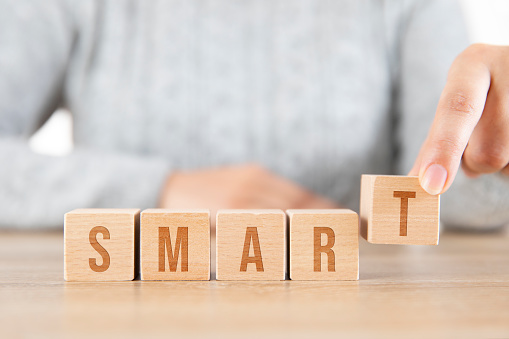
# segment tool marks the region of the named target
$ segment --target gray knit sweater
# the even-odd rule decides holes
[[[47,228],[61,225],[63,213],[77,207],[155,207],[164,181],[170,171],[254,162],[354,209],[358,208],[360,177],[363,173],[405,173],[410,168],[429,127],[451,61],[467,44],[457,4],[446,1],[374,1],[276,0],[0,0],[0,228]],[[475,227],[491,227],[509,222],[509,181],[495,174],[471,181],[460,174],[451,191],[443,196],[442,219],[445,223]],[[73,114],[75,151],[67,157],[50,157],[31,153],[26,140],[58,106],[67,106]]]

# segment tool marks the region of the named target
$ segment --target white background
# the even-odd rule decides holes
[[[460,0],[467,27],[471,42],[479,42],[492,44],[509,45],[509,1],[499,0]],[[72,119],[70,114],[64,110],[58,110],[48,121],[30,140],[30,146],[36,152],[44,154],[59,156],[67,154],[72,151],[73,146],[72,141]]]

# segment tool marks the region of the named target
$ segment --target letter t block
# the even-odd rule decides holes
[[[399,176],[362,175],[361,186],[360,214],[361,218],[361,234],[369,243],[385,244],[437,245],[439,240],[439,213],[440,199],[438,195],[434,196],[429,194],[421,188],[417,177]]]

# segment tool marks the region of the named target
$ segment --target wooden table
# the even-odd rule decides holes
[[[361,239],[360,282],[216,282],[149,282],[141,281],[110,283],[67,283],[63,281],[63,241],[61,233],[0,233],[0,337],[57,337],[75,338],[93,335],[99,337],[136,337],[161,336],[177,338],[184,335],[201,337],[205,335],[223,338],[254,337],[311,337],[316,338],[346,336],[425,338],[439,337],[458,338],[509,338],[509,235],[504,232],[483,234],[449,233],[442,234],[439,246],[419,247],[370,245]]]

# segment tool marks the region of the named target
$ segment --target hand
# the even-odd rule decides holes
[[[504,175],[509,175],[509,47],[476,44],[469,47],[457,57],[451,66],[446,84],[441,96],[433,123],[412,170],[408,175],[418,175],[422,188],[431,194],[439,194],[445,192],[453,182],[461,162],[464,172],[471,177],[476,177],[482,174],[501,171]]]
[[[161,200],[161,207],[178,209],[183,208],[206,208],[211,209],[212,215],[219,209],[225,208],[238,209],[274,208],[278,209],[303,208],[339,208],[336,203],[313,193],[286,179],[272,173],[257,165],[242,165],[236,166],[186,172],[176,172],[168,178]]]

